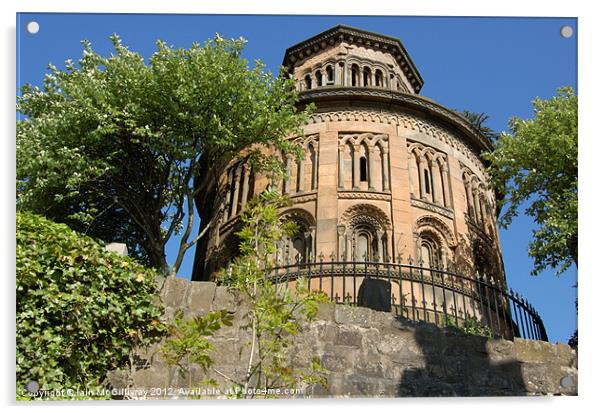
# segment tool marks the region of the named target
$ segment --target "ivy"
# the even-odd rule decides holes
[[[69,389],[76,390],[100,390],[107,372],[125,365],[130,353],[135,347],[148,345],[158,339],[164,329],[160,318],[163,310],[155,303],[155,272],[145,268],[132,259],[107,252],[102,245],[90,238],[81,236],[65,225],[52,222],[40,216],[29,213],[18,213],[16,231],[16,362],[17,399],[45,399],[44,393]],[[31,380],[37,382],[41,388],[37,395],[31,395],[24,389]],[[58,398],[71,398],[65,395]]]

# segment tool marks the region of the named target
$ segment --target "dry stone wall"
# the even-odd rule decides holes
[[[313,356],[318,356],[326,372],[328,387],[315,386],[304,391],[307,397],[477,396],[514,395],[577,395],[577,353],[566,345],[519,339],[512,341],[471,336],[452,328],[442,329],[430,324],[395,319],[394,315],[363,308],[329,304],[320,307],[316,320],[306,326],[295,338],[290,361],[297,366],[306,366]],[[201,315],[211,310],[226,309],[235,315],[233,327],[223,327],[213,338],[215,368],[222,374],[231,378],[242,378],[249,356],[247,343],[250,339],[245,331],[240,329],[245,311],[244,301],[237,300],[227,289],[210,282],[191,282],[177,278],[159,280],[166,317],[170,319],[179,308],[188,316]],[[132,372],[117,371],[109,374],[110,386],[119,388],[128,387],[140,390],[171,390],[169,397],[187,398],[177,392],[199,384],[208,375],[192,365],[188,375],[179,375],[177,368],[166,365],[156,347],[139,351]],[[222,376],[209,372],[223,392],[231,385]],[[146,395],[145,398],[165,398],[165,395]]]

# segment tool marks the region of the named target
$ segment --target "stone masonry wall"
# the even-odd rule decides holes
[[[530,395],[577,395],[577,353],[566,345],[518,339],[512,341],[468,335],[451,328],[442,329],[433,325],[396,319],[394,315],[363,308],[327,304],[320,307],[317,319],[297,334],[291,354],[293,365],[306,366],[313,356],[318,356],[327,373],[328,389],[317,386],[307,390],[304,396],[365,397]],[[211,310],[226,309],[234,314],[234,326],[221,328],[213,338],[215,367],[223,375],[238,379],[244,373],[249,356],[247,342],[251,338],[239,328],[245,305],[224,288],[209,282],[191,282],[178,278],[159,280],[166,317],[170,319],[179,308],[188,316],[205,314]],[[132,372],[113,372],[108,375],[110,386],[119,388],[130,387],[149,390],[173,387],[171,398],[175,397],[174,390],[195,386],[208,377],[197,367],[191,367],[188,377],[179,375],[177,368],[166,365],[156,347],[140,351]],[[211,370],[208,375],[217,381],[221,390],[227,390],[231,384]],[[156,393],[145,398],[162,398]]]

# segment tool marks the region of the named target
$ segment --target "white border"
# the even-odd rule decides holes
[[[177,0],[162,1],[142,0],[107,0],[94,2],[59,0],[23,0],[11,3],[3,2],[0,17],[3,26],[2,59],[2,83],[5,97],[1,101],[4,130],[1,190],[4,197],[2,220],[3,238],[2,261],[5,265],[2,309],[6,330],[2,346],[5,364],[1,378],[1,389],[6,404],[11,404],[14,393],[14,161],[15,31],[15,12],[78,12],[252,14],[310,14],[385,15],[579,17],[579,40],[580,168],[580,218],[581,222],[579,306],[580,348],[579,397],[553,398],[422,399],[385,400],[367,399],[347,401],[336,400],[302,401],[298,400],[273,403],[206,402],[202,403],[180,402],[173,409],[194,411],[227,409],[260,412],[269,409],[303,413],[320,409],[364,413],[375,403],[375,409],[384,411],[425,410],[429,412],[433,409],[447,412],[482,410],[491,413],[520,409],[572,412],[582,409],[597,396],[600,329],[600,311],[593,306],[599,299],[601,277],[594,267],[600,248],[593,235],[599,233],[601,227],[591,219],[601,213],[596,193],[600,187],[600,179],[595,167],[602,137],[595,133],[600,104],[594,98],[602,96],[599,79],[602,69],[598,41],[602,39],[600,14],[595,12],[596,1],[558,0],[539,1],[511,0],[492,2],[461,0],[388,1],[382,0],[286,0],[274,1],[222,0],[209,2]],[[104,412],[108,407],[84,403],[34,405],[40,409],[52,413],[91,411]],[[132,407],[161,411],[167,409],[165,401],[147,404],[125,404],[112,403],[110,409],[128,410]],[[31,409],[32,405],[18,406],[13,405],[9,411]]]

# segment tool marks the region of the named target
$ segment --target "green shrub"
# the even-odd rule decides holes
[[[73,231],[66,226],[29,213],[17,213],[16,233],[16,366],[17,398],[31,398],[23,389],[29,381],[37,381],[42,391],[73,389],[84,390],[99,389],[107,371],[124,365],[133,347],[147,345],[155,341],[164,329],[160,319],[162,311],[155,301],[155,272],[144,268],[132,259],[107,252],[102,245]]]
[[[457,321],[452,317],[448,315],[444,315],[442,319],[442,323],[444,327],[450,327],[458,329],[468,334],[473,335],[481,336],[489,338],[493,338],[493,333],[490,327],[485,325],[481,324],[476,317],[470,316],[469,315],[465,321],[461,320]]]

